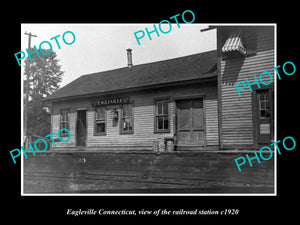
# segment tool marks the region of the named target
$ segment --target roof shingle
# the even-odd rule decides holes
[[[144,87],[159,84],[163,84],[198,79],[207,78],[216,76],[216,69],[217,59],[216,50],[197,54],[167,60],[144,64],[128,67],[85,75],[82,76],[63,87],[59,89],[47,98],[45,99],[46,101],[57,100],[57,99],[99,93],[99,94],[111,91],[121,90],[140,87]]]

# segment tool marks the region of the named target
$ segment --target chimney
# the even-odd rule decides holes
[[[132,65],[132,52],[131,54],[132,49],[128,48],[127,51],[127,55],[128,67],[129,69]]]

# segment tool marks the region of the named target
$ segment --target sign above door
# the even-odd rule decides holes
[[[101,100],[97,100],[93,102],[92,101],[92,106],[95,107],[103,106],[105,105],[122,104],[128,104],[129,102],[129,97],[124,97],[126,98],[113,98]]]

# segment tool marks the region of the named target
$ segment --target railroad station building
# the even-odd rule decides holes
[[[275,67],[274,37],[275,27],[271,26],[212,26],[198,32],[204,32],[208,29],[217,29],[216,35],[217,49],[210,51],[161,61],[138,65],[133,65],[135,51],[127,48],[128,65],[114,70],[84,75],[58,90],[46,99],[45,103],[51,112],[51,131],[56,133],[63,128],[70,130],[71,138],[66,142],[58,142],[47,151],[35,155],[24,160],[24,189],[26,193],[177,193],[274,193],[274,159],[259,163],[252,159],[253,166],[245,165],[242,172],[238,171],[234,160],[246,154],[251,154],[261,146],[269,146],[274,140],[274,85],[263,85],[259,88],[254,82],[254,76]],[[252,84],[252,90],[243,89],[240,97],[235,87],[238,82],[244,82],[247,78]],[[69,139],[68,133],[61,133],[62,138]]]
[[[56,132],[62,128],[68,128],[71,134],[71,140],[65,143],[59,143],[55,149],[73,150],[110,151],[146,151],[217,150],[236,149],[234,150],[256,149],[260,146],[271,143],[274,137],[274,89],[273,85],[258,88],[252,84],[253,91],[246,90],[239,96],[234,85],[238,82],[247,80],[254,81],[253,76],[274,67],[274,26],[212,26],[207,29],[217,29],[217,50],[161,61],[138,65],[132,65],[132,49],[127,49],[128,66],[108,71],[84,75],[60,89],[46,99],[45,103],[51,106],[51,131]]]

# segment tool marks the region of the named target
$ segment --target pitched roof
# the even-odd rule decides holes
[[[197,54],[167,60],[127,67],[101,72],[85,75],[82,76],[61,88],[44,100],[49,101],[59,99],[99,93],[99,94],[112,91],[130,89],[140,87],[145,87],[160,84],[166,84],[176,82],[213,77],[217,75],[216,70],[217,59],[216,50]]]

